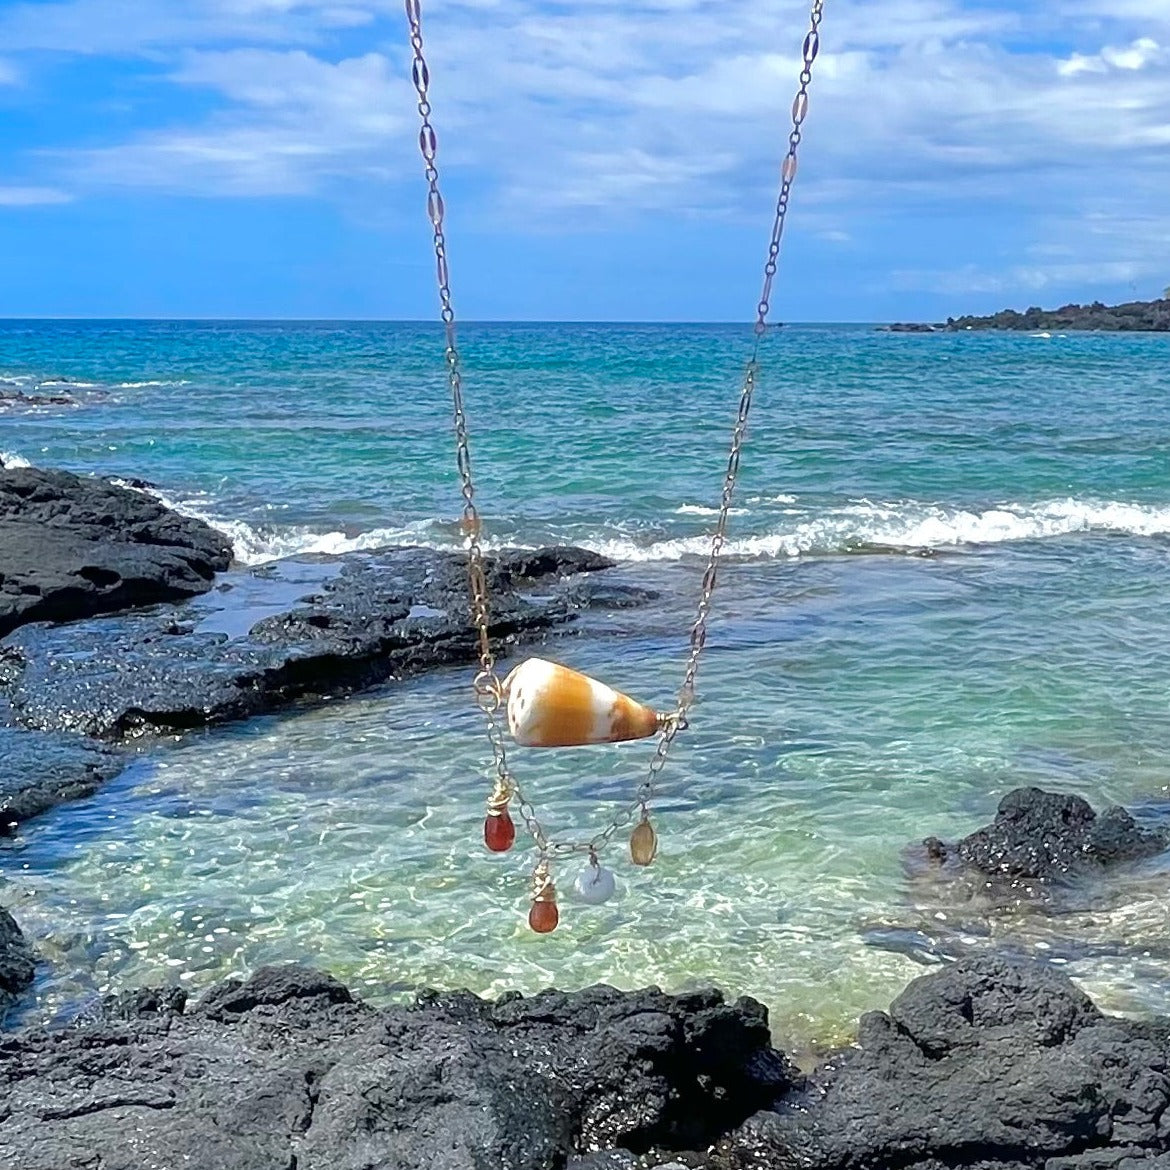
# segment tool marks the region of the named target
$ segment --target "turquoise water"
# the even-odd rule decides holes
[[[194,987],[273,959],[310,955],[377,998],[423,983],[488,991],[605,981],[679,987],[710,980],[766,1000],[780,1040],[803,1046],[846,1037],[859,1011],[884,1004],[921,966],[901,951],[872,945],[885,929],[956,929],[965,941],[1056,955],[1091,992],[1119,1010],[1169,1009],[1165,880],[1155,864],[1105,892],[1094,910],[1057,921],[1026,911],[953,910],[915,878],[904,851],[927,834],[954,838],[988,820],[1000,795],[1020,783],[1054,784],[1101,802],[1153,803],[1170,795],[1170,619],[1165,601],[1170,539],[1170,338],[1160,336],[894,335],[828,325],[771,332],[692,731],[679,744],[658,803],[662,858],[645,873],[614,859],[620,897],[600,909],[567,905],[557,934],[537,939],[523,926],[528,855],[489,858],[477,845],[486,760],[463,672],[442,673],[313,710],[158,746],[93,801],[33,822],[4,855],[4,897],[56,964],[39,987],[46,1014],[96,990],[170,978]],[[438,330],[422,324],[0,323],[0,386],[71,392],[77,405],[0,410],[0,451],[34,463],[152,480],[164,498],[232,533],[243,572],[275,556],[407,542],[453,547],[458,498]],[[616,556],[621,580],[661,591],[653,607],[591,617],[580,635],[553,646],[557,657],[660,704],[676,690],[750,331],[726,326],[498,325],[464,328],[468,403],[481,502],[492,544],[573,541]],[[554,830],[585,832],[619,807],[649,761],[645,744],[516,756],[517,769]]]

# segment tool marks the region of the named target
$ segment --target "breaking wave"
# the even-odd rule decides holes
[[[179,387],[189,385],[190,381],[185,379],[177,380],[153,380],[120,382],[109,384],[114,389],[134,389],[152,387]]]
[[[0,388],[7,388],[24,393],[43,393],[55,391],[62,393],[81,390],[92,390],[103,392],[118,390],[189,386],[191,382],[187,379],[156,379],[117,381],[93,380],[60,375],[44,376],[28,373],[0,371]]]
[[[1035,540],[1092,532],[1114,532],[1144,537],[1170,533],[1170,508],[1113,501],[1094,501],[1065,498],[1029,504],[1008,503],[980,511],[912,501],[885,503],[865,500],[822,510],[787,508],[779,518],[774,510],[754,515],[768,530],[731,535],[724,548],[728,556],[756,559],[843,554],[868,550],[916,551]],[[302,554],[338,554],[404,544],[451,550],[462,547],[456,525],[452,521],[429,518],[398,526],[344,531],[224,519],[209,498],[179,500],[154,492],[163,504],[208,522],[232,538],[237,560],[248,566]],[[510,547],[533,548],[552,543],[573,543],[625,562],[673,561],[707,557],[711,546],[708,533],[634,537],[604,525],[592,534],[575,524],[571,533],[548,529],[537,531],[518,521],[505,533],[484,540],[485,548]],[[685,516],[708,516],[694,507],[678,513]]]
[[[713,517],[719,515],[720,508],[701,505],[689,504],[684,504],[674,510],[677,515],[691,515]],[[728,514],[734,516],[747,514],[748,510],[744,508],[731,507]]]
[[[792,557],[846,553],[867,548],[906,550],[930,549],[1034,540],[1093,531],[1126,533],[1143,537],[1170,533],[1170,507],[1153,507],[1113,501],[1087,501],[1070,498],[1028,505],[1007,504],[979,511],[913,502],[879,503],[864,501],[822,513],[791,516],[789,522],[768,532],[731,537],[724,546],[726,554],[747,558]],[[710,543],[708,535],[672,538],[641,546],[625,538],[586,543],[595,550],[619,560],[638,561],[676,560],[708,554]]]
[[[434,538],[434,522],[424,520],[397,527],[380,527],[362,531],[320,530],[304,526],[255,523],[225,517],[217,512],[212,502],[205,498],[176,499],[157,489],[144,489],[165,506],[207,523],[230,538],[236,560],[243,565],[257,565],[298,555],[335,555],[405,544],[450,548],[459,547],[453,539],[445,542]]]

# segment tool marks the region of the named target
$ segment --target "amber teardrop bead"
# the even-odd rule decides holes
[[[537,933],[551,933],[559,923],[559,911],[555,900],[535,900],[531,907],[528,919],[531,929]]]
[[[634,829],[630,838],[630,852],[633,863],[639,866],[649,866],[656,856],[657,848],[657,836],[649,820],[642,820]]]
[[[516,835],[515,826],[507,810],[505,809],[497,814],[490,814],[486,816],[484,824],[484,839],[487,849],[493,852],[500,853],[508,851],[514,843]]]

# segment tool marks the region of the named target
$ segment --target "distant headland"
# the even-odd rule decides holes
[[[1170,287],[1163,298],[1150,301],[1134,301],[1109,307],[1098,301],[1086,305],[1068,304],[1052,311],[1031,307],[1022,313],[1008,308],[990,316],[968,315],[948,318],[945,323],[897,323],[880,327],[881,332],[941,332],[987,330],[1014,331],[1075,331],[1130,332],[1139,331],[1170,332]]]

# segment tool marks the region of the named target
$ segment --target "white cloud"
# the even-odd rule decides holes
[[[1149,37],[1140,37],[1125,47],[1104,46],[1096,55],[1073,54],[1068,58],[1057,63],[1057,72],[1064,77],[1070,77],[1080,73],[1105,73],[1112,69],[1135,71],[1143,69],[1148,65],[1170,57],[1157,41]]]
[[[33,186],[0,186],[0,207],[23,207],[39,205],[60,204],[70,202],[72,198],[69,194],[57,188]]]
[[[1161,59],[1164,54],[1158,43],[1150,37],[1140,37],[1127,47],[1122,49],[1109,47],[1104,48],[1101,55],[1106,63],[1120,69],[1131,70],[1140,70],[1153,61]]]
[[[217,43],[300,44],[320,42],[331,29],[368,23],[375,15],[372,5],[345,5],[326,0],[115,0],[61,0],[55,3],[26,2],[5,5],[0,14],[0,42],[8,52],[43,50],[89,55],[126,54],[154,49],[187,48]]]
[[[0,85],[14,85],[19,83],[20,79],[20,73],[12,63],[0,58]]]
[[[1006,0],[836,0],[827,8],[796,197],[802,229],[830,243],[862,245],[880,217],[953,215],[973,203],[1030,225],[1028,245],[1057,251],[1007,263],[998,277],[982,264],[945,280],[1006,280],[1033,289],[1076,278],[1059,249],[1076,245],[1078,261],[1105,280],[1144,266],[1170,268],[1165,191],[1170,187],[1170,0],[1051,0],[1026,6]],[[480,180],[473,215],[520,231],[657,214],[759,220],[770,212],[808,10],[801,0],[424,0],[441,167]],[[81,182],[225,195],[331,193],[341,186],[417,180],[416,129],[400,0],[61,0],[10,5],[0,12],[0,41],[11,54],[33,49],[149,57],[149,85],[207,95],[214,110],[55,160]],[[1143,226],[1105,234],[1087,226],[1109,221]]]
[[[375,53],[330,64],[300,50],[284,53],[255,49],[189,53],[170,79],[179,84],[209,88],[229,99],[229,108],[198,128],[148,134],[130,143],[85,152],[76,159],[86,181],[230,195],[301,194],[315,190],[325,179],[367,177],[384,172],[390,143],[400,148],[411,121],[400,100],[402,86],[393,76],[386,58]]]
[[[425,10],[437,122],[447,163],[474,166],[492,181],[506,205],[611,205],[628,210],[661,206],[670,190],[685,208],[716,212],[754,201],[772,185],[807,16],[804,0],[514,0],[432,0]],[[1015,167],[1080,166],[1085,145],[1109,151],[1160,146],[1170,121],[1170,80],[1153,65],[1164,53],[1150,33],[1159,4],[1053,0],[1063,11],[1062,33],[1095,37],[1103,20],[1130,20],[1137,35],[1058,58],[1036,47],[1051,33],[1049,13],[1024,14],[1013,4],[971,6],[956,0],[840,0],[826,15],[808,133],[809,165],[823,178],[916,183],[933,174],[943,196],[957,176],[1005,174]],[[121,157],[128,182],[149,179],[151,151],[172,163],[184,158],[182,183],[193,181],[202,160],[209,170],[203,191],[222,181],[230,191],[266,190],[253,149],[279,160],[271,169],[279,189],[309,190],[347,165],[355,178],[385,169],[386,136],[413,143],[400,4],[384,0],[348,5],[319,0],[73,0],[64,3],[15,5],[0,22],[5,44],[100,52],[166,51],[179,60],[168,81],[217,93],[226,108],[203,123],[149,133],[88,158],[113,179]],[[368,40],[392,39],[380,52],[350,59],[290,47],[322,45],[338,26],[363,26],[381,15]],[[212,41],[236,43],[235,49],[191,52]],[[380,63],[363,71],[354,61]]]
[[[682,205],[712,211],[758,204],[774,183],[803,31],[803,4],[730,1],[681,5],[671,21],[657,19],[646,4],[611,5],[600,1],[533,13],[520,4],[462,36],[452,8],[449,27],[434,38],[436,104],[441,126],[460,157],[503,175],[501,190],[509,197],[559,206],[579,199],[582,186],[596,180],[619,208],[662,190],[641,180],[651,168],[673,178]],[[1050,35],[1044,17],[1031,30],[1012,9],[968,8],[948,0],[900,0],[879,6],[843,0],[826,18],[823,54],[815,69],[804,174],[844,184],[859,180],[890,192],[899,184],[918,198],[931,182],[937,199],[966,198],[968,181],[1003,194],[1047,169],[1083,169],[1086,149],[1112,158],[1160,145],[1170,118],[1170,81],[1162,71],[1133,68],[1136,60],[1153,61],[1158,41],[1134,36],[1123,49],[1097,48],[1091,57],[1115,77],[1061,76],[1056,59],[1029,40]],[[598,163],[637,159],[628,188],[622,192],[621,167],[598,170]]]
[[[1111,22],[1125,22],[1144,26],[1147,30],[1170,26],[1170,11],[1162,0],[1055,0],[1047,10],[1053,19],[1063,27],[1070,21],[1079,24],[1094,24],[1101,25]]]
[[[1145,280],[1159,271],[1137,261],[1126,260],[1101,263],[1066,263],[1039,265],[1014,265],[1002,270],[985,269],[974,265],[967,265],[956,269],[898,270],[891,274],[891,280],[895,287],[910,291],[923,291],[950,296],[966,296],[974,294],[1010,294],[1014,292],[1039,293],[1051,288],[1092,286],[1096,283],[1129,284]]]

